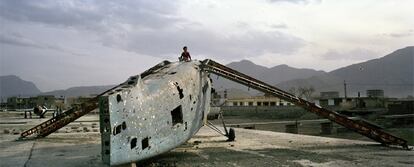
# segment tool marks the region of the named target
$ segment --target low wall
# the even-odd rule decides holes
[[[314,114],[308,112],[302,108],[295,106],[273,106],[275,107],[265,106],[228,106],[224,107],[221,107],[221,111],[222,111],[224,116],[231,116],[250,117],[265,118],[274,119],[272,118],[280,119],[299,118],[305,115],[315,115],[315,119],[316,118],[318,117]]]

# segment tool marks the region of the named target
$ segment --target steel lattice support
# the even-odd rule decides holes
[[[365,121],[361,120],[358,121],[350,119],[347,117],[333,111],[328,110],[303,99],[295,96],[289,93],[270,85],[227,67],[216,62],[208,59],[203,61],[204,66],[204,70],[210,72],[228,79],[254,89],[267,93],[293,103],[306,109],[306,110],[328,119],[356,132],[374,140],[380,143],[387,145],[397,145],[401,146],[406,149],[408,149],[407,141],[386,132]]]

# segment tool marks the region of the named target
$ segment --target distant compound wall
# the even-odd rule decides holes
[[[302,108],[297,106],[224,106],[220,108],[224,116],[230,116],[251,117],[263,118],[276,119],[293,119],[300,118],[304,116],[311,118],[319,118],[316,115],[308,112]]]

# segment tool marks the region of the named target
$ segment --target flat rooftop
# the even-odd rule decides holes
[[[143,162],[138,162],[137,166],[365,166],[414,166],[414,151],[403,150],[399,148],[385,147],[373,142],[332,138],[303,135],[244,129],[235,128],[236,134],[236,142],[226,142],[226,137],[220,135],[207,127],[203,127],[195,136],[186,143],[171,151]],[[100,135],[97,131],[99,124],[97,115],[87,115],[45,138],[35,140],[15,141],[19,136],[16,132],[20,128],[30,127],[42,121],[38,119],[22,119],[18,117],[8,118],[0,117],[0,163],[0,167],[15,166],[29,166],[33,167],[54,166],[64,167],[81,166],[107,166],[101,162],[101,155]]]

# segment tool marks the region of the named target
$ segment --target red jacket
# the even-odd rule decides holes
[[[190,61],[191,59],[190,53],[188,52],[182,52],[181,57],[182,57],[184,61]]]

